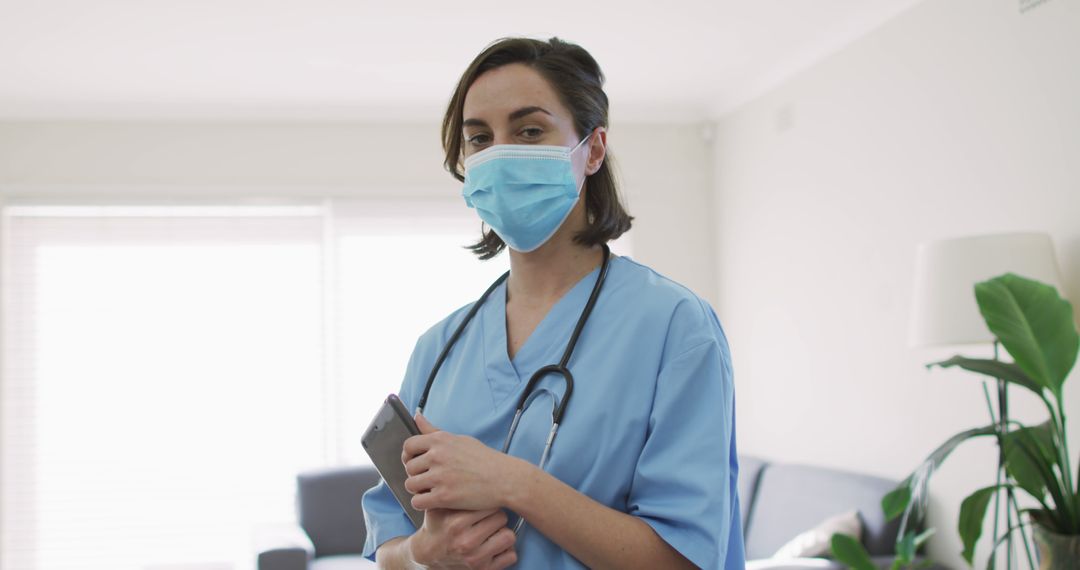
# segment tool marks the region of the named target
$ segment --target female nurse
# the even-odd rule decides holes
[[[630,258],[609,255],[606,243],[630,229],[631,220],[619,198],[607,146],[608,104],[598,63],[581,47],[554,38],[549,41],[513,38],[492,43],[465,71],[450,101],[442,131],[446,168],[463,183],[465,204],[475,209],[486,227],[472,250],[483,260],[509,249],[510,273],[483,298],[452,313],[420,337],[408,365],[399,396],[413,410],[422,433],[407,440],[403,454],[413,506],[426,514],[422,526],[416,529],[383,483],[363,496],[368,535],[364,553],[384,568],[743,568],[744,560],[736,481],[738,473],[732,371],[727,340],[711,307],[691,291]],[[547,451],[555,415],[560,425]],[[552,369],[565,361],[565,374]]]

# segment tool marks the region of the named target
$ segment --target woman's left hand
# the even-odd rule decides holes
[[[408,476],[405,482],[406,489],[413,494],[412,505],[419,510],[438,508],[465,510],[481,510],[505,507],[506,489],[513,478],[511,474],[514,458],[498,452],[472,437],[453,434],[439,430],[420,414],[414,418],[422,433],[406,440],[402,456]]]

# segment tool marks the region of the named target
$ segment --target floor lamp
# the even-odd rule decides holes
[[[976,302],[973,288],[976,283],[1009,272],[1054,286],[1061,292],[1061,284],[1050,236],[1042,233],[1015,233],[966,237],[922,243],[917,254],[909,339],[910,348],[945,347],[963,345],[993,345],[994,359],[998,358],[998,343],[987,327]],[[997,383],[997,418],[1003,430],[1007,429],[1008,415],[1008,390],[1006,382],[999,379]],[[994,498],[994,537],[998,536],[1000,492]],[[999,444],[998,485],[1004,476],[1004,452]],[[1007,541],[1007,568],[1012,568],[1013,547],[1011,533]],[[1011,514],[1008,507],[1015,502],[1010,488],[1006,505],[1006,528],[1010,526]],[[993,407],[984,381],[984,391],[993,416]]]

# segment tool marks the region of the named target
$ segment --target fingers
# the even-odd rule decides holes
[[[516,541],[516,537],[512,530],[504,526],[500,528],[477,548],[464,555],[465,561],[473,568],[504,568],[516,561],[516,553],[513,548]],[[507,555],[507,551],[512,554]]]
[[[444,486],[437,490],[430,490],[414,493],[410,501],[414,509],[422,511],[439,508],[450,508],[447,506],[453,504],[452,500],[452,495]],[[430,488],[430,484],[424,483],[426,485]]]
[[[411,476],[418,475],[429,470],[432,464],[433,458],[431,454],[425,454],[413,457],[407,460],[403,459],[406,473]]]
[[[463,529],[473,525],[480,521],[502,511],[499,509],[485,509],[487,510],[471,511],[449,511],[452,513],[451,518],[455,519],[460,518],[463,523]]]
[[[414,458],[428,451],[434,442],[434,438],[427,438],[423,436],[435,434],[440,431],[421,414],[418,412],[415,416],[416,423],[421,432],[421,436],[413,436],[407,439],[403,447],[402,458],[403,464]]]
[[[500,509],[489,515],[466,528],[455,537],[455,547],[459,547],[463,553],[469,553],[475,550],[489,539],[501,528],[505,528],[508,521],[506,514]],[[497,551],[489,554],[489,556],[494,555]]]
[[[467,511],[440,509],[431,509],[425,518],[424,526],[432,525],[431,532],[441,537],[442,549],[454,560],[471,569],[484,569],[495,568],[500,570],[516,563],[514,545],[516,538],[511,530],[506,527],[507,517],[502,509],[492,509],[477,511]]]
[[[428,434],[437,432],[439,429],[429,422],[425,416],[418,412],[413,416],[416,423],[422,434]]]
[[[515,564],[517,561],[516,549],[512,548],[508,548],[508,549],[495,556],[488,568],[488,570],[503,570]],[[513,537],[513,531],[509,532]]]
[[[420,435],[407,438],[403,446],[402,456],[403,464],[415,457],[421,455],[429,450],[435,442],[433,435]]]
[[[428,471],[420,474],[408,477],[404,483],[405,489],[414,495],[429,492],[434,486],[434,475]]]
[[[407,438],[403,446],[402,457],[403,464],[414,458],[427,452],[439,442],[447,442],[453,440],[453,435],[436,429],[429,423],[426,423],[433,430],[431,431]]]
[[[459,511],[447,509],[428,509],[425,514],[425,525],[429,520],[434,524],[445,525],[450,523],[459,524],[462,530],[489,516],[495,512],[494,510],[478,511]]]

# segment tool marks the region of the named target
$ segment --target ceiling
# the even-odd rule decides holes
[[[333,0],[0,0],[0,119],[235,119],[436,121],[460,73],[484,46],[501,36],[560,37],[588,48],[605,71],[613,118],[637,121],[693,121],[724,114],[875,28],[920,0],[739,0],[642,2],[633,0],[518,2],[483,0],[470,2]]]

